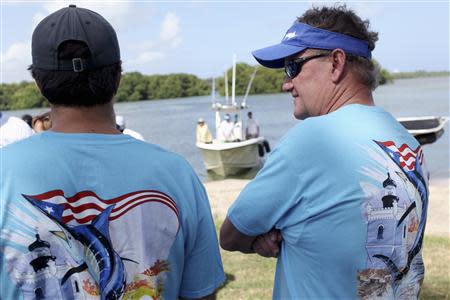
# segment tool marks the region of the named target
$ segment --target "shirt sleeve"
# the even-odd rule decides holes
[[[221,260],[216,232],[207,195],[203,185],[195,175],[196,194],[198,223],[196,227],[196,234],[193,242],[186,250],[186,254],[182,279],[179,295],[186,298],[200,298],[212,294],[218,287],[222,285],[225,280],[225,276]]]
[[[298,166],[282,147],[277,147],[269,156],[263,168],[257,175],[244,189],[228,211],[228,218],[239,231],[244,234],[250,236],[256,236],[267,232],[276,227],[280,219],[301,201],[300,192],[302,188],[302,183]]]

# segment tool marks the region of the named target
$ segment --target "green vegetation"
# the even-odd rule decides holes
[[[217,292],[217,299],[271,299],[275,270],[276,260],[261,257],[255,254],[248,255],[237,252],[229,252],[221,250],[222,259],[227,279],[226,284]],[[425,279],[421,289],[420,300],[426,300],[449,299],[450,294],[449,290],[450,286],[449,271],[450,266],[449,262],[450,239],[443,237],[425,236],[423,254],[425,265]],[[216,222],[216,228],[220,228],[221,222]]]
[[[211,83],[212,79],[201,79],[194,75],[181,73],[165,75],[144,75],[138,72],[124,73],[116,98],[117,102],[135,101],[161,99],[200,96],[209,94],[211,90]],[[0,84],[0,110],[11,110],[44,107],[49,105],[33,82],[20,82],[22,83]],[[276,93],[283,92],[281,88],[285,77],[283,69],[270,69],[259,66],[257,73],[250,90],[250,94],[261,94]],[[375,60],[375,62],[380,69],[380,85],[389,83],[396,79],[405,78],[440,76],[450,76],[450,72],[446,71],[440,72],[428,72],[422,71],[402,73],[391,73],[384,69],[383,70]],[[238,63],[236,66],[236,95],[244,95],[252,73],[256,67],[245,63]],[[225,89],[224,76],[216,78],[216,86],[218,91],[222,96],[225,95]],[[229,96],[231,95],[232,77],[232,67],[227,70]]]
[[[385,69],[384,70],[378,62],[379,61],[373,60],[375,67],[379,69],[379,85],[383,85],[385,84],[392,83],[394,79],[393,78],[390,73],[390,72]]]
[[[153,75],[147,76],[137,72],[125,73],[121,81],[118,92],[116,96],[116,101],[120,102],[161,99],[198,96],[206,95],[210,93],[210,84],[205,80],[200,79],[194,75],[188,74]]]
[[[450,72],[448,71],[436,71],[432,72],[420,70],[419,71],[409,72],[396,72],[389,74],[391,75],[393,79],[402,79],[428,77],[445,77],[450,76]]]
[[[48,106],[48,102],[46,100],[41,94],[34,82],[20,82],[22,83],[4,84],[0,84],[0,110],[13,110]]]
[[[270,68],[259,67],[251,88],[249,94],[259,94],[278,93],[282,91],[281,87],[285,77],[283,69],[268,69]],[[236,66],[236,87],[235,91],[236,95],[244,95],[246,91],[250,79],[255,67],[244,63],[238,63]],[[225,95],[225,83],[224,76],[215,79],[217,80],[217,87],[218,91],[222,96]],[[231,94],[232,80],[231,82],[232,74],[232,68],[227,69],[228,85],[228,89],[230,96]]]

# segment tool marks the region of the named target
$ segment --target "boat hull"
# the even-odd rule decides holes
[[[206,169],[209,177],[213,180],[233,177],[234,178],[253,178],[262,166],[264,161],[260,154],[260,144],[264,140],[263,137],[242,142],[207,144],[197,143],[197,146],[201,151]]]
[[[401,118],[397,119],[418,141],[421,145],[430,144],[435,142],[443,135],[445,126],[449,118],[445,117],[425,116],[427,117],[421,117]]]

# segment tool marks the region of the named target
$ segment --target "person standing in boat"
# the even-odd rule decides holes
[[[234,141],[239,142],[243,140],[243,133],[242,122],[239,118],[239,116],[240,115],[236,114],[234,116],[233,133]]]
[[[29,69],[43,96],[50,102],[52,126],[49,130],[0,149],[2,160],[2,179],[0,183],[0,206],[2,230],[8,233],[0,235],[0,277],[2,281],[0,294],[2,299],[84,299],[88,298],[109,299],[215,299],[215,291],[225,280],[215,229],[208,199],[203,184],[185,159],[158,146],[138,140],[121,132],[116,126],[113,99],[119,86],[122,71],[119,44],[114,28],[99,14],[87,9],[70,5],[49,15],[38,24],[32,35],[32,64]]]
[[[199,118],[197,123],[196,132],[196,142],[199,143],[208,143],[206,144],[212,143],[212,136],[210,131],[208,127],[203,118]]]
[[[259,124],[257,120],[253,118],[253,115],[251,111],[250,110],[247,114],[248,120],[247,118],[246,135],[246,139],[256,138],[260,136],[260,128]]]
[[[233,133],[234,123],[231,122],[231,118],[229,113],[225,114],[224,119],[220,124],[218,132],[218,137],[224,142],[230,142],[234,141],[234,135]]]
[[[278,257],[273,294],[273,299],[417,299],[424,276],[424,268],[421,251],[427,214],[429,176],[419,143],[392,115],[374,104],[372,92],[377,86],[377,69],[370,56],[379,35],[369,29],[369,20],[363,20],[344,5],[309,9],[292,24],[279,44],[254,51],[253,55],[260,64],[270,68],[284,68],[286,76],[282,89],[291,94],[293,99],[293,114],[300,122],[283,137],[255,178],[244,189],[229,210],[220,232],[220,245],[226,250]]]
[[[246,139],[257,138],[260,136],[260,126],[257,120],[253,118],[253,114],[250,110],[247,114],[248,118],[247,120],[246,133]],[[260,156],[264,156],[264,151],[268,154],[271,150],[270,146],[268,141],[264,139],[261,143],[258,144],[258,145]]]

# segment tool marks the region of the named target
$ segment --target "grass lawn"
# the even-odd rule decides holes
[[[217,299],[271,299],[276,260],[264,258],[258,256],[254,254],[250,255],[246,255],[236,252],[229,252],[221,250],[224,268],[227,278],[227,283],[217,292]],[[450,267],[450,239],[443,237],[436,237],[430,236],[425,238],[423,253],[426,268],[425,275],[425,280],[423,284],[420,299],[450,299],[449,295],[450,281],[449,277]]]
[[[425,279],[422,288],[420,299],[450,299],[450,239],[445,237],[426,236],[424,243],[423,254],[425,265]]]

